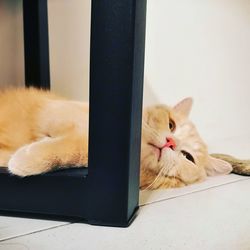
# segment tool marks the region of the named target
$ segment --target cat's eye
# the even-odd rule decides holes
[[[169,121],[169,128],[171,132],[175,132],[174,131],[176,127],[176,126],[175,122],[171,119]]]
[[[186,151],[182,150],[181,152],[186,158],[188,160],[194,163],[195,163],[194,157],[189,153]]]

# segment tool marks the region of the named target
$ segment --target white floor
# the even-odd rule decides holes
[[[249,196],[250,184],[250,178],[233,175],[218,177],[196,185],[179,189],[154,192],[142,192],[140,201],[141,205],[140,213],[132,225],[128,228],[120,228],[100,227],[84,224],[8,217],[0,217],[0,250],[40,250],[44,249],[59,250],[69,249],[76,250],[82,249],[91,250],[112,250],[126,249],[135,250],[139,249],[166,250],[184,249],[197,250],[250,250],[250,200]]]

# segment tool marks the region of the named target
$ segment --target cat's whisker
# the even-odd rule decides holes
[[[145,188],[141,190],[144,191],[145,191],[150,189],[158,180],[161,176],[163,172],[165,169],[165,167],[163,167],[159,172],[156,177],[151,184],[150,184]]]

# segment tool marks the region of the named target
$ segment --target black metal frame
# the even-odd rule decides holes
[[[57,215],[83,218],[88,222],[92,224],[118,226],[128,226],[136,213],[138,208],[139,188],[139,170],[140,158],[141,122],[144,60],[146,0],[92,0],[91,37],[90,78],[89,169],[73,169],[37,176],[22,179],[8,174],[5,170],[0,170],[0,211],[15,211]],[[49,88],[49,60],[47,26],[47,0],[24,0],[25,69],[26,81],[26,86],[33,86],[45,88]]]
[[[23,0],[23,13],[24,35],[24,45],[25,67],[25,83],[27,87],[33,86],[39,88],[50,89],[50,77],[49,54],[48,27],[47,0]]]

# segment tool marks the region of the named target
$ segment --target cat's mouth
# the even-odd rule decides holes
[[[157,156],[158,160],[159,161],[161,157],[162,153],[161,151],[162,151],[161,147],[156,146],[155,144],[149,143],[147,144],[152,147]]]
[[[150,144],[151,148],[152,146],[158,158],[158,160],[159,162],[162,156],[163,150],[163,149],[167,149],[174,150],[176,147],[175,143],[169,143],[169,142],[168,138],[167,141],[165,145],[161,146],[161,147],[156,145],[152,143],[148,143],[149,146]]]

